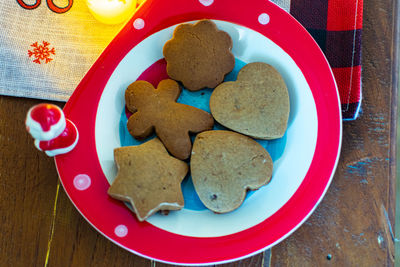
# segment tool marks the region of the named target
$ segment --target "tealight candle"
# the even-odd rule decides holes
[[[125,21],[132,16],[136,8],[136,4],[137,4],[136,0],[87,0],[87,5],[90,11],[95,18],[101,22],[108,24],[117,24],[121,23]]]

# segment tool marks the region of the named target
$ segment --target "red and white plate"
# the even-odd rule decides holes
[[[55,159],[61,181],[72,202],[89,223],[111,241],[134,253],[150,259],[177,264],[212,264],[233,261],[256,254],[280,242],[298,228],[311,214],[323,197],[332,179],[339,157],[342,130],[340,105],[338,93],[331,69],[319,47],[303,27],[287,13],[271,2],[263,0],[255,0],[248,4],[243,1],[217,0],[147,0],[105,50],[81,82],[64,108],[65,116],[77,126],[80,138],[74,150]],[[173,30],[179,23],[190,22],[205,18],[212,19],[219,28],[229,33],[233,40],[233,52],[238,62],[247,63],[258,61],[269,63],[279,70],[288,86],[291,108],[288,128],[283,141],[264,143],[268,150],[275,150],[273,179],[270,183],[250,195],[239,209],[227,214],[215,214],[205,209],[194,208],[189,204],[181,211],[172,212],[167,216],[156,214],[146,222],[140,223],[126,205],[109,197],[107,191],[116,174],[112,149],[124,145],[120,123],[125,113],[124,92],[127,86],[140,77],[146,77],[154,82],[164,76],[162,60],[162,48],[165,42],[172,37]]]

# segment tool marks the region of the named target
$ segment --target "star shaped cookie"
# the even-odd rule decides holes
[[[139,221],[143,221],[156,212],[162,210],[179,210],[183,208],[184,202],[181,187],[181,183],[188,171],[188,164],[169,155],[166,149],[157,137],[143,144],[138,146],[121,147],[114,150],[114,157],[118,169],[118,173],[108,192],[111,197],[131,204],[136,214]]]

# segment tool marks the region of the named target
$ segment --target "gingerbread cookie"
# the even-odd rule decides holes
[[[210,99],[210,106],[211,112],[216,121],[228,128],[252,137],[262,139],[273,139],[282,137],[286,131],[290,109],[289,96],[287,88],[283,79],[277,70],[268,64],[259,62],[248,64],[241,69],[235,82],[226,82],[218,86],[213,92]]]
[[[182,82],[185,88],[191,91],[196,91],[206,87],[214,88],[224,80],[224,76],[233,70],[235,63],[235,59],[231,51],[233,42],[230,36],[225,32],[218,29],[215,23],[209,20],[201,20],[194,24],[181,24],[175,28],[172,39],[166,42],[163,49],[163,54],[167,62],[167,73],[173,79]]]
[[[269,154],[262,146],[252,139],[248,137],[234,132],[221,130],[217,131],[208,131],[198,134],[194,142],[190,165],[192,178],[195,190],[203,204],[209,209],[217,213],[223,213],[231,211],[239,207],[245,198],[247,190],[255,190],[268,183],[271,179],[273,163]]]
[[[189,157],[192,145],[188,132],[196,133],[212,129],[214,122],[211,114],[191,106],[175,103],[180,94],[181,90],[177,82],[168,79],[160,82],[156,90],[150,83],[143,81],[137,81],[129,85],[125,93],[126,106],[133,114],[128,120],[127,126],[131,135],[136,138],[144,138],[150,135],[154,130],[169,152],[174,156],[182,160]]]
[[[114,150],[114,157],[118,169],[118,173],[108,192],[111,197],[131,204],[136,215],[139,220],[143,221],[156,212],[162,210],[178,210],[184,207],[184,202],[181,187],[181,183],[188,171],[188,165],[184,162],[170,156],[163,145],[158,138],[155,138],[139,146],[122,147]]]

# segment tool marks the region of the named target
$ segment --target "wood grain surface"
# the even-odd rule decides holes
[[[272,249],[272,266],[392,266],[394,262],[394,248],[393,237],[390,230],[394,225],[394,178],[393,167],[396,162],[394,156],[395,142],[395,128],[392,124],[392,111],[395,111],[396,103],[392,93],[396,91],[392,83],[392,76],[395,72],[393,58],[394,50],[399,45],[392,43],[393,37],[395,1],[364,1],[363,52],[363,94],[362,111],[359,119],[353,122],[344,122],[342,151],[339,164],[333,181],[325,197],[312,216],[302,227],[286,240]]]
[[[394,166],[395,162],[394,145],[394,115],[397,98],[393,95],[396,91],[393,85],[393,53],[398,44],[393,45],[393,9],[394,1],[384,0],[364,1],[363,60],[363,103],[360,118],[353,122],[345,122],[343,130],[343,146],[340,161],[332,184],[326,196],[309,220],[292,235],[284,241],[269,251],[241,261],[223,265],[231,266],[393,266],[394,247],[391,229],[394,224]],[[0,266],[166,266],[134,255],[120,248],[98,233],[85,221],[70,202],[59,182],[53,160],[34,148],[32,138],[26,133],[24,123],[26,112],[33,105],[44,101],[0,96],[0,229],[2,233],[0,241]]]

